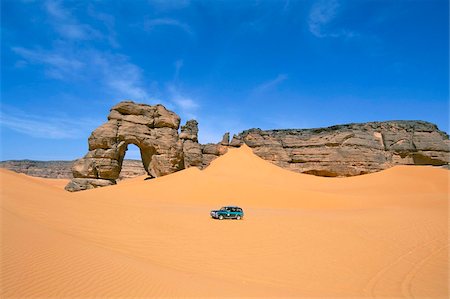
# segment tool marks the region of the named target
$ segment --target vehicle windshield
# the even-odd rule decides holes
[[[220,210],[225,211],[223,210],[228,210],[224,207],[223,206]]]

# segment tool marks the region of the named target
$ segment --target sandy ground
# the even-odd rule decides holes
[[[146,180],[142,177],[126,180],[115,186],[74,193],[64,192],[63,187],[67,181],[34,178],[0,169],[1,189],[1,298],[140,298],[169,297],[210,297],[381,298],[448,298],[448,223],[449,171],[432,167],[404,166],[373,174],[349,178],[324,178],[298,174],[281,169],[255,156],[248,147],[233,150],[215,161],[204,171],[192,168],[158,179]],[[225,205],[239,205],[245,210],[244,220],[212,220],[208,211]]]

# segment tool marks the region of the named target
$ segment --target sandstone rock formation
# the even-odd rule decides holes
[[[198,144],[198,122],[194,120],[189,120],[186,125],[181,127],[180,139],[182,139],[183,143],[184,165],[186,168],[194,166],[202,169],[208,166],[213,160],[227,152],[227,141],[225,145],[224,145],[226,137],[228,133],[225,134],[222,142],[218,144],[214,144],[210,143],[205,145]]]
[[[23,160],[9,160],[0,162],[0,168],[8,169],[19,173],[23,173],[30,176],[47,178],[68,179],[73,179],[72,168],[75,161],[45,161]],[[118,180],[140,176],[146,174],[146,173],[141,160],[135,160],[125,159],[122,164],[122,168]]]
[[[198,142],[198,122],[194,120],[188,120],[185,125],[181,127],[180,139],[181,139],[183,143],[182,145],[183,149],[184,163],[184,167],[188,168],[189,167],[194,166],[202,168],[202,152],[200,144]]]
[[[7,161],[0,161],[0,168],[8,169],[19,173],[23,173],[27,175],[38,177],[49,178],[54,178],[63,179],[72,178],[72,169],[73,161],[44,161],[22,160],[11,160]]]
[[[89,151],[83,158],[76,161],[72,170],[74,179],[65,188],[69,191],[77,191],[95,187],[114,184],[119,175],[124,157],[128,144],[135,144],[140,150],[144,168],[150,176],[156,177],[172,173],[184,168],[182,143],[178,135],[180,120],[179,116],[160,105],[153,106],[142,104],[136,104],[130,101],[124,101],[113,107],[108,116],[108,121],[93,131],[88,141],[89,145]]]
[[[222,141],[220,143],[221,145],[228,146],[230,141],[230,134],[231,133],[227,132],[223,135]]]
[[[398,164],[445,165],[449,164],[449,136],[430,123],[421,121],[394,121],[341,125],[325,128],[293,130],[269,130],[251,129],[234,136],[230,142],[230,134],[226,132],[219,144],[198,144],[198,123],[194,120],[187,121],[178,135],[180,119],[175,113],[168,110],[162,105],[153,106],[126,101],[118,104],[111,109],[107,122],[92,132],[89,138],[89,151],[83,158],[76,161],[72,167],[73,179],[65,188],[70,191],[76,191],[115,184],[123,165],[123,159],[129,143],[134,144],[140,148],[143,166],[146,172],[152,177],[163,176],[190,167],[206,168],[215,158],[226,153],[230,147],[237,147],[245,143],[260,157],[288,170],[322,176],[351,176],[378,171]]]
[[[131,178],[144,175],[147,174],[146,170],[144,169],[143,164],[141,160],[132,160],[126,159],[122,161],[122,166],[118,180],[122,180],[124,179]]]
[[[267,130],[253,129],[245,131],[234,137],[229,145],[236,146],[245,143],[252,148],[255,154],[283,168],[298,172],[324,176],[350,176],[374,172],[397,165],[445,165],[450,162],[449,151],[450,144],[448,135],[441,131],[433,124],[421,121],[388,121],[357,124],[339,125],[326,128],[294,130]]]

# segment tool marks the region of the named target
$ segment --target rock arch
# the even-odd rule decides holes
[[[288,170],[322,176],[351,176],[378,171],[397,165],[448,165],[450,143],[448,135],[438,129],[436,125],[421,121],[393,121],[340,125],[324,128],[271,130],[251,129],[234,136],[231,141],[227,132],[220,143],[198,144],[198,123],[194,120],[188,120],[179,133],[180,119],[178,115],[161,105],[153,106],[126,101],[118,104],[110,110],[108,121],[93,131],[88,141],[90,149],[85,156],[75,162],[72,171],[74,177],[66,187],[67,191],[76,191],[115,184],[120,172],[128,144],[135,144],[140,150],[144,168],[151,177],[158,177],[190,167],[205,168],[216,158],[226,153],[230,147],[238,147],[242,144],[246,144],[253,149],[254,153],[262,158]]]
[[[113,107],[108,116],[108,121],[93,131],[88,140],[89,152],[82,158],[76,161],[72,169],[74,179],[66,187],[67,191],[76,191],[115,184],[120,173],[125,153],[129,144],[135,144],[140,150],[144,168],[151,177],[158,177],[175,172],[184,168],[183,149],[183,144],[178,135],[180,120],[179,116],[160,105],[153,106],[142,104],[137,104],[130,101],[124,101]]]

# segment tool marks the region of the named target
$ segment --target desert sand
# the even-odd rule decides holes
[[[140,177],[123,181],[114,186],[72,193],[63,190],[67,181],[34,178],[0,169],[1,189],[1,298],[93,298],[213,297],[378,298],[448,298],[448,225],[449,171],[428,166],[399,166],[377,173],[348,178],[324,178],[290,172],[260,159],[246,146],[230,151],[202,171],[191,168],[163,177],[151,180]],[[214,220],[209,217],[209,211],[225,205],[239,205],[246,213],[243,220]]]

